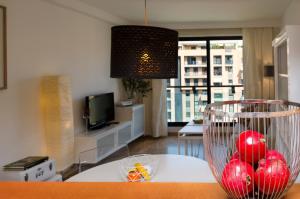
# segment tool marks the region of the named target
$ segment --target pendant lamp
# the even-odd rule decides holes
[[[147,26],[147,13],[146,0],[145,1],[145,26],[133,25],[121,25],[112,27],[111,32],[111,78],[126,78],[149,79],[162,79],[177,78],[178,72],[178,32],[173,30],[159,27]]]

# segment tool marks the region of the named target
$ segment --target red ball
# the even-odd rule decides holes
[[[265,159],[269,159],[269,160],[273,159],[277,159],[282,160],[285,164],[286,162],[286,161],[283,155],[277,151],[275,150],[268,150],[265,156]]]
[[[255,174],[254,170],[251,165],[245,162],[236,159],[229,162],[225,167],[222,174],[222,184],[224,188],[229,192],[227,193],[233,194],[235,198],[236,197],[240,198],[245,196],[249,193],[253,191],[254,179],[254,174]]]
[[[229,161],[235,160],[239,160],[240,158],[239,152],[237,151],[235,152],[234,152]]]
[[[236,146],[242,160],[255,164],[256,163],[261,159],[265,157],[265,155],[267,148],[265,141],[265,139],[263,135],[255,131],[249,130],[248,130],[241,133],[236,141]]]
[[[283,192],[287,185],[289,180],[290,175],[290,171],[286,163],[285,163],[281,160],[267,159],[263,165],[258,167],[258,168],[255,173],[255,183],[261,192],[262,192],[267,195],[280,192]]]
[[[265,158],[260,160],[258,164],[260,165],[258,166],[264,166],[264,165],[266,161],[264,160],[280,160],[284,162],[285,164],[286,162],[286,161],[283,155],[277,151],[275,150],[268,150],[265,155]]]

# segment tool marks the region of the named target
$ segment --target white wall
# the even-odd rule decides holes
[[[285,27],[288,37],[288,76],[289,74],[288,81],[288,90],[289,100],[291,101],[300,103],[300,89],[299,91],[300,80],[299,76],[300,72],[300,26],[298,25],[289,25]]]
[[[300,0],[292,0],[289,6],[286,10],[284,15],[282,19],[283,21],[283,26],[282,31],[288,32],[287,33],[289,39],[288,42],[288,49],[289,47],[288,56],[288,70],[289,78],[288,87],[289,99],[290,101],[299,102],[300,104],[300,94],[299,90],[300,80],[299,76],[300,72],[300,16]]]
[[[8,89],[0,92],[0,166],[9,162],[30,155],[42,155],[46,153],[41,114],[40,107],[39,89],[41,76],[62,74],[70,76],[72,81],[72,90],[75,132],[80,132],[83,128],[81,116],[82,112],[82,101],[85,95],[111,91],[114,91],[116,100],[119,98],[117,81],[109,78],[110,52],[110,25],[97,19],[50,3],[44,0],[0,0],[1,5],[7,6],[8,40]]]
[[[287,8],[283,17],[283,21],[284,25],[300,25],[300,11],[299,13],[300,5],[300,0],[292,0],[288,8]]]

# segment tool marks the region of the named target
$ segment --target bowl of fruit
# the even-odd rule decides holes
[[[120,170],[121,178],[126,182],[148,182],[152,180],[157,170],[159,162],[159,159],[151,155],[143,154],[139,155],[136,155],[125,158],[120,161],[119,170]]]
[[[300,104],[283,101],[257,100],[246,100],[244,101],[234,101],[220,102],[208,105],[205,111],[204,121],[205,125],[204,142],[206,158],[213,174],[228,196],[232,198],[282,198],[293,184],[299,174],[300,168]],[[228,112],[229,107],[236,112]]]

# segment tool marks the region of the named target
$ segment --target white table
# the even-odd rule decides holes
[[[152,157],[159,159],[159,166],[157,170],[156,175],[153,177],[152,182],[197,182],[214,183],[216,182],[210,170],[207,162],[203,160],[197,158],[186,156],[166,154],[167,155],[152,155]],[[69,182],[122,182],[122,178],[119,172],[119,166],[120,160],[118,160],[92,168],[76,175],[67,180]]]
[[[193,155],[193,145],[192,141],[195,140],[202,140],[203,136],[203,125],[201,124],[196,124],[192,121],[191,121],[181,129],[178,132],[178,144],[177,142],[178,148],[178,154],[180,154],[180,148],[181,140],[184,140],[185,151],[185,155],[187,155],[187,149],[188,141],[191,141],[191,155]]]

